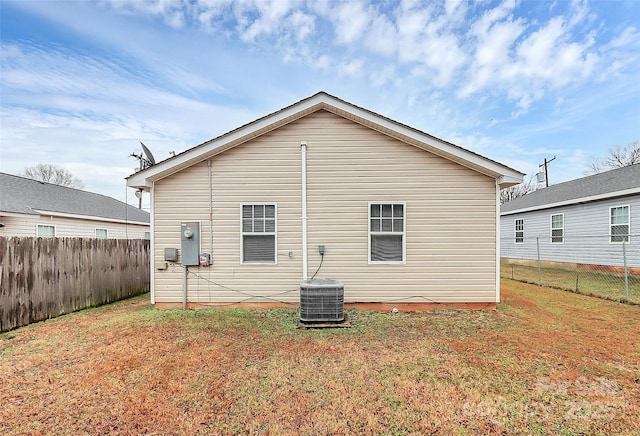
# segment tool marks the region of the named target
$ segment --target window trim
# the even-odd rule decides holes
[[[515,218],[514,221],[514,243],[517,244],[524,244],[524,228],[525,230],[524,223],[525,222],[524,218]],[[521,227],[522,229],[520,231],[522,234],[520,238],[522,240],[518,241],[518,222],[519,220],[521,223]]]
[[[56,225],[50,224],[36,224],[36,237],[48,238],[51,237],[56,237],[57,233],[57,230]],[[39,228],[42,227],[49,227],[53,228],[53,236],[40,236],[39,233]]]
[[[259,202],[249,202],[245,203],[240,203],[239,224],[239,232],[240,236],[239,240],[240,250],[240,265],[278,265],[278,246],[277,248],[278,239],[277,235],[278,231],[278,210],[277,203]],[[274,206],[274,232],[244,232],[243,227],[243,210],[244,206]],[[254,261],[244,262],[244,235],[274,235],[274,262],[258,261]]]
[[[375,201],[370,201],[367,206],[367,222],[368,256],[368,265],[405,265],[407,260],[406,251],[407,207],[405,202]],[[402,232],[394,232],[393,230],[390,232],[375,232],[376,235],[402,235],[402,261],[373,261],[371,257],[372,233],[371,228],[371,205],[384,205],[386,204],[395,205],[402,205],[403,209],[403,228]]]
[[[609,213],[608,217],[609,227],[609,244],[621,244],[625,243],[629,244],[631,241],[631,208],[629,203],[625,205],[621,205],[613,206],[609,207]],[[626,240],[622,241],[614,241],[612,240],[614,236],[612,231],[614,225],[612,222],[612,210],[619,208],[627,208],[627,220],[626,224],[614,224],[618,226],[621,225],[626,225],[628,230],[627,231]]]
[[[108,229],[104,228],[95,228],[95,233],[94,231],[95,238],[100,239],[108,239]],[[103,237],[97,235],[99,234],[97,234],[99,230],[103,230],[105,232],[105,236]]]
[[[551,237],[550,242],[553,244],[563,244],[564,242],[564,231],[565,227],[564,222],[564,213],[559,213],[557,214],[551,214],[550,217],[550,230]],[[554,228],[553,225],[553,217],[557,217],[555,216],[561,216],[562,218],[562,226],[558,228]],[[554,230],[561,230],[562,232],[561,236],[554,236],[553,233]],[[560,241],[554,241],[554,238],[560,238]]]

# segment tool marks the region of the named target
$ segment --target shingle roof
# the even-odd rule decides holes
[[[596,200],[602,198],[608,198],[636,193],[640,193],[640,163],[577,179],[540,189],[501,205],[501,214],[514,213],[520,211],[542,209]]]
[[[84,216],[90,219],[94,217],[123,221],[149,223],[151,219],[149,213],[108,196],[81,190],[48,183],[0,172],[0,212],[39,215],[39,211],[45,211],[66,214]]]

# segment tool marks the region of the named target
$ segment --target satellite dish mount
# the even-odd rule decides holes
[[[137,154],[133,153],[129,156],[137,158],[140,163],[138,171],[146,169],[152,166],[156,163],[154,158],[151,152],[145,145],[141,140],[140,143],[143,153]]]

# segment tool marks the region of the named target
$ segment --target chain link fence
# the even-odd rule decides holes
[[[516,243],[514,238],[501,240],[501,277],[544,286],[615,300],[640,304],[640,235],[627,235],[622,242],[621,238],[608,235],[569,237],[565,236],[559,237],[544,236],[521,238]]]

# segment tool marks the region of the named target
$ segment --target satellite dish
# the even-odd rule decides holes
[[[146,156],[147,165],[144,167],[148,167],[156,164],[155,160],[151,152],[145,145],[141,140],[140,143],[143,151]]]
[[[152,166],[156,163],[154,158],[150,150],[140,141],[142,147],[143,153],[138,154],[132,153],[129,157],[134,157],[140,161],[140,167],[136,169],[136,172],[144,170]]]

